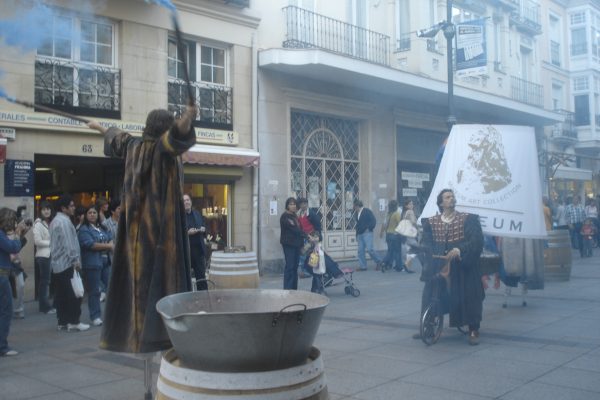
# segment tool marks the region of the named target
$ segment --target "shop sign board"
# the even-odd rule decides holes
[[[34,192],[34,165],[33,161],[25,160],[10,160],[6,160],[4,171],[4,197],[18,197],[33,196]]]
[[[12,129],[12,137],[14,140],[14,128],[33,128],[49,130],[74,131],[89,133],[94,133],[84,123],[65,117],[44,113],[25,113],[21,112],[0,110],[0,124],[6,127],[1,129]],[[221,130],[195,127],[197,143],[228,145],[234,146],[239,144],[239,136],[237,132],[228,130]],[[98,119],[99,124],[106,128],[115,127],[137,136],[141,135],[145,126],[143,123],[108,119]]]

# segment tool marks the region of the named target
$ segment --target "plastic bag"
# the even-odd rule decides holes
[[[74,293],[77,298],[82,298],[84,295],[84,288],[82,280],[78,271],[76,270],[75,270],[72,278],[71,279],[71,283],[73,290]]]

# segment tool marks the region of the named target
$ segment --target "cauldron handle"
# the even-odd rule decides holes
[[[205,282],[209,283],[213,285],[213,289],[216,289],[217,287],[216,283],[213,281],[209,279],[199,279],[195,281],[198,282]],[[208,288],[207,286],[207,290],[209,290]]]
[[[307,305],[302,303],[294,303],[296,304],[291,304],[284,307],[276,314],[274,316],[272,322],[272,327],[276,326],[281,315],[287,308],[298,306],[303,307],[303,310],[300,312],[298,312],[297,319],[297,323],[301,325],[303,318],[303,314],[307,309]]]

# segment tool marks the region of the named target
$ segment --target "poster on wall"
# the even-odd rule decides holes
[[[307,184],[308,194],[308,204],[309,208],[318,208],[320,205],[320,187],[319,183],[321,178],[316,176],[312,176],[307,178],[308,186]]]
[[[4,172],[4,196],[8,197],[33,196],[34,190],[34,166],[33,161],[23,160],[6,160]]]
[[[527,238],[543,238],[547,237],[542,208],[541,185],[534,128],[524,126],[494,125],[474,125],[456,125],[452,128],[434,185],[421,217],[431,217],[439,212],[436,202],[437,195],[444,188],[452,189],[455,195],[457,211],[479,214],[483,233],[496,236]]]
[[[485,19],[479,19],[456,24],[456,74],[458,77],[472,75],[481,75],[487,73],[487,52],[486,48]]]

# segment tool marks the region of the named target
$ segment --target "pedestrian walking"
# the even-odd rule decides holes
[[[376,225],[376,219],[372,211],[368,208],[364,207],[363,202],[356,198],[353,203],[356,219],[356,238],[358,246],[359,271],[366,271],[367,269],[366,252],[376,262],[376,270],[380,270],[382,260],[376,253],[373,248],[373,231]]]

